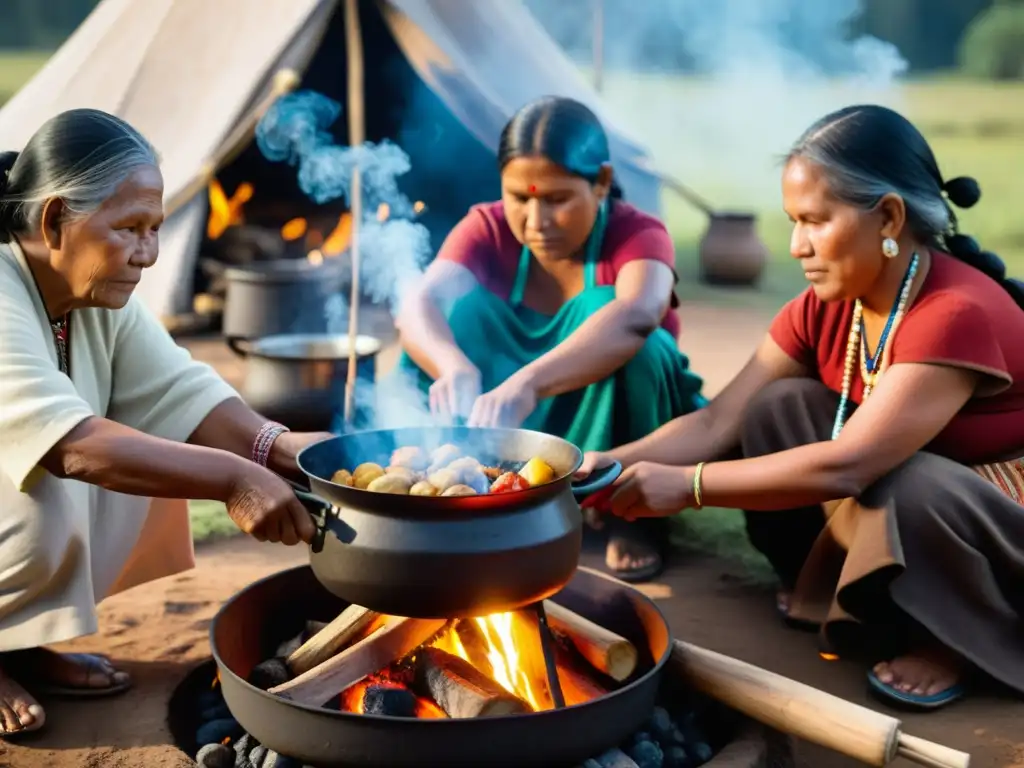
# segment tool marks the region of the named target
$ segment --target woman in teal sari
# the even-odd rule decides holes
[[[607,138],[598,118],[580,102],[550,96],[523,107],[502,131],[498,155],[502,181],[502,200],[473,207],[449,235],[421,284],[405,301],[397,321],[403,351],[398,370],[413,374],[437,414],[468,419],[469,425],[521,427],[561,436],[587,451],[600,451],[640,438],[674,418],[703,406],[702,381],[688,370],[688,359],[678,351],[673,243],[662,223],[622,201],[613,177]],[[637,581],[654,577],[663,565],[668,537],[664,521],[614,522],[608,528],[607,566],[617,577]]]

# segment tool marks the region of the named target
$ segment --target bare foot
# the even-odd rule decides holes
[[[951,650],[941,647],[937,647],[923,650],[875,665],[874,672],[879,681],[904,693],[920,696],[931,696],[942,692],[954,686],[960,681],[963,671],[963,661]]]
[[[606,548],[606,566],[613,571],[634,571],[650,567],[658,562],[660,558],[659,553],[652,547],[643,543],[613,536],[609,541]]]
[[[12,662],[11,669],[17,671],[17,675],[28,681],[40,683],[47,686],[71,689],[99,690],[107,688],[122,687],[131,681],[127,673],[115,669],[108,658],[101,655],[78,653],[61,654],[42,647],[6,654]]]
[[[6,735],[37,730],[45,723],[45,714],[43,709],[33,697],[20,685],[8,677],[0,668],[0,738]]]

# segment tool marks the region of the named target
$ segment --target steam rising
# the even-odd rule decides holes
[[[411,170],[410,158],[398,145],[386,140],[376,144],[370,141],[356,147],[338,145],[329,129],[341,117],[341,104],[323,95],[306,89],[280,98],[257,125],[256,142],[263,155],[272,162],[286,162],[296,168],[300,190],[319,205],[342,199],[349,208],[353,171],[358,164],[361,171],[363,218],[360,225],[361,285],[363,295],[395,312],[407,290],[420,278],[431,255],[430,232],[421,224],[410,219],[414,214],[412,202],[398,188],[398,178]],[[433,422],[425,397],[411,378],[396,372],[377,384],[365,383],[356,387],[356,408],[363,413],[367,428],[393,428],[403,426],[428,426]],[[349,303],[345,293],[328,297],[325,309],[328,332],[338,334],[347,332]],[[381,222],[376,214],[381,205],[388,206],[388,217]]]
[[[620,121],[650,147],[659,164],[711,193],[723,207],[775,204],[780,196],[777,159],[807,126],[831,110],[856,102],[877,102],[900,108],[896,79],[908,68],[895,46],[868,36],[852,37],[849,31],[861,8],[861,0],[643,0],[603,0],[605,12],[604,59],[607,75],[604,95],[614,122]],[[547,31],[588,66],[590,55],[593,3],[589,0],[526,0]]]

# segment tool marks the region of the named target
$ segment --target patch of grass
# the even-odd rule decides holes
[[[676,518],[672,541],[682,549],[711,555],[735,566],[741,571],[742,580],[750,585],[767,586],[776,583],[777,579],[767,559],[750,544],[746,534],[744,516],[740,510],[708,507],[699,510],[687,510]]]
[[[26,83],[46,62],[50,56],[51,51],[0,51],[0,104],[4,103]]]
[[[198,542],[232,536],[241,532],[228,515],[225,506],[218,501],[189,501],[189,512],[194,542]]]

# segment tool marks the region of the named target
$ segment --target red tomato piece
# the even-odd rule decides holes
[[[505,493],[525,490],[530,487],[529,482],[517,473],[513,472],[506,472],[499,476],[490,487],[490,493]]]

